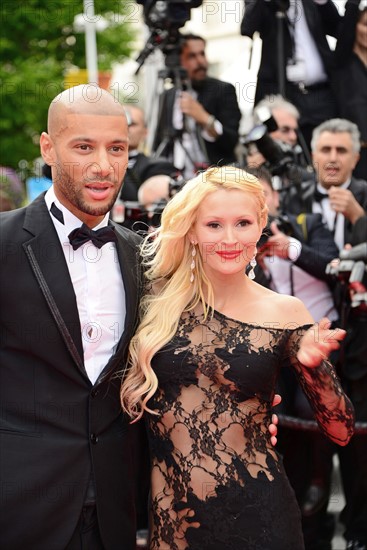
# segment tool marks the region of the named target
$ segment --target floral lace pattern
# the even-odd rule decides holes
[[[287,361],[291,362],[313,407],[320,426],[327,433],[332,422],[341,420],[341,411],[330,409],[330,390],[343,399],[343,393],[331,365],[325,362],[306,378],[296,356],[300,340],[307,327],[283,329],[246,324],[215,312],[213,317],[204,322],[201,314],[190,312],[182,317],[175,338],[154,357],[152,365],[159,379],[159,389],[148,404],[159,414],[146,416],[152,459],[151,512],[151,550],[302,550],[303,544],[299,510],[280,458],[270,442],[268,427],[271,420],[273,394],[279,370]],[[348,402],[342,419],[353,429],[353,410]]]

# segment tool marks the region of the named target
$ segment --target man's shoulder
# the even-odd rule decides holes
[[[204,89],[206,88],[210,89],[215,88],[222,88],[220,89],[227,88],[234,88],[233,84],[213,77],[207,77],[205,81],[205,84]]]
[[[111,220],[111,222],[114,227],[116,232],[126,243],[135,248],[141,244],[142,238],[139,234]]]
[[[367,181],[362,179],[359,179],[352,177],[349,187],[349,189],[359,203],[362,207],[362,208],[367,209]]]
[[[24,207],[4,212],[0,212],[0,224],[2,228],[2,231],[8,227],[19,227],[19,225],[24,218],[28,207],[26,206]]]
[[[367,190],[367,181],[363,179],[359,179],[352,177],[351,180],[349,187],[350,190],[353,191],[353,189],[358,190]]]

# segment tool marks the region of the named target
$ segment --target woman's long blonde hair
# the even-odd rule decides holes
[[[210,168],[186,183],[182,189],[168,202],[162,214],[160,227],[146,237],[141,246],[142,263],[146,266],[146,277],[154,287],[155,283],[160,289],[158,293],[147,293],[140,302],[141,322],[129,346],[129,369],[121,387],[121,402],[123,410],[136,420],[140,418],[145,410],[154,413],[146,404],[157,390],[158,380],[151,366],[151,359],[162,347],[170,341],[176,332],[179,320],[183,312],[191,310],[201,301],[205,319],[214,307],[214,300],[212,287],[204,272],[201,255],[198,250],[195,260],[195,281],[190,282],[192,255],[192,245],[189,235],[195,224],[197,211],[204,198],[219,189],[238,189],[254,195],[258,204],[258,223],[261,228],[265,227],[267,220],[267,209],[262,186],[255,176],[232,166]]]

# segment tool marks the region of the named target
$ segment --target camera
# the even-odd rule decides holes
[[[178,28],[182,27],[190,18],[190,12],[191,8],[199,7],[202,3],[202,0],[137,0],[137,3],[144,5],[144,16],[146,24],[151,28],[168,29],[173,27]]]
[[[265,245],[271,235],[273,234],[270,227],[271,223],[275,222],[279,230],[283,233],[288,236],[293,236],[293,227],[287,215],[281,215],[273,216],[268,214],[268,223],[264,229],[262,234],[258,243],[258,249]]]
[[[298,144],[294,147],[286,143],[272,139],[270,133],[277,130],[278,126],[270,111],[266,106],[258,109],[257,115],[261,123],[253,127],[247,135],[241,138],[241,142],[250,150],[253,145],[261,153],[266,160],[266,166],[273,176],[276,175],[281,177],[285,176],[290,180],[295,180],[300,182],[300,160],[299,158],[302,153],[302,149]]]
[[[146,24],[151,31],[151,33],[143,49],[136,60],[139,65],[136,75],[145,61],[152,51],[156,48],[160,49],[165,55],[172,59],[171,63],[166,61],[166,65],[173,66],[179,65],[178,60],[179,47],[181,38],[179,30],[190,18],[190,12],[191,8],[199,7],[202,3],[202,0],[136,0],[138,4],[143,5],[144,19]]]
[[[176,172],[170,175],[168,186],[168,198],[162,198],[151,204],[147,205],[134,201],[124,201],[124,220],[133,231],[144,234],[151,228],[159,227],[161,215],[169,199],[171,199],[183,186],[186,182],[180,174]]]
[[[355,246],[348,250],[342,250],[339,256],[339,260],[330,262],[326,268],[326,273],[336,278],[347,290],[349,294],[349,301],[351,308],[360,312],[367,313],[367,290],[366,286],[367,262],[367,241]]]

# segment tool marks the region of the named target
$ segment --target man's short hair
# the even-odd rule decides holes
[[[361,147],[360,137],[360,133],[357,125],[349,120],[345,119],[337,118],[327,120],[316,127],[313,131],[311,143],[311,150],[315,152],[321,133],[327,132],[336,134],[341,133],[349,133],[351,137],[353,150],[358,153]]]
[[[290,115],[296,118],[298,122],[300,117],[300,113],[296,107],[290,102],[286,100],[279,94],[265,96],[254,108],[253,113],[254,124],[260,124],[262,121],[258,118],[258,113],[260,109],[265,107],[270,111],[271,115],[275,109],[280,109],[286,112]]]

